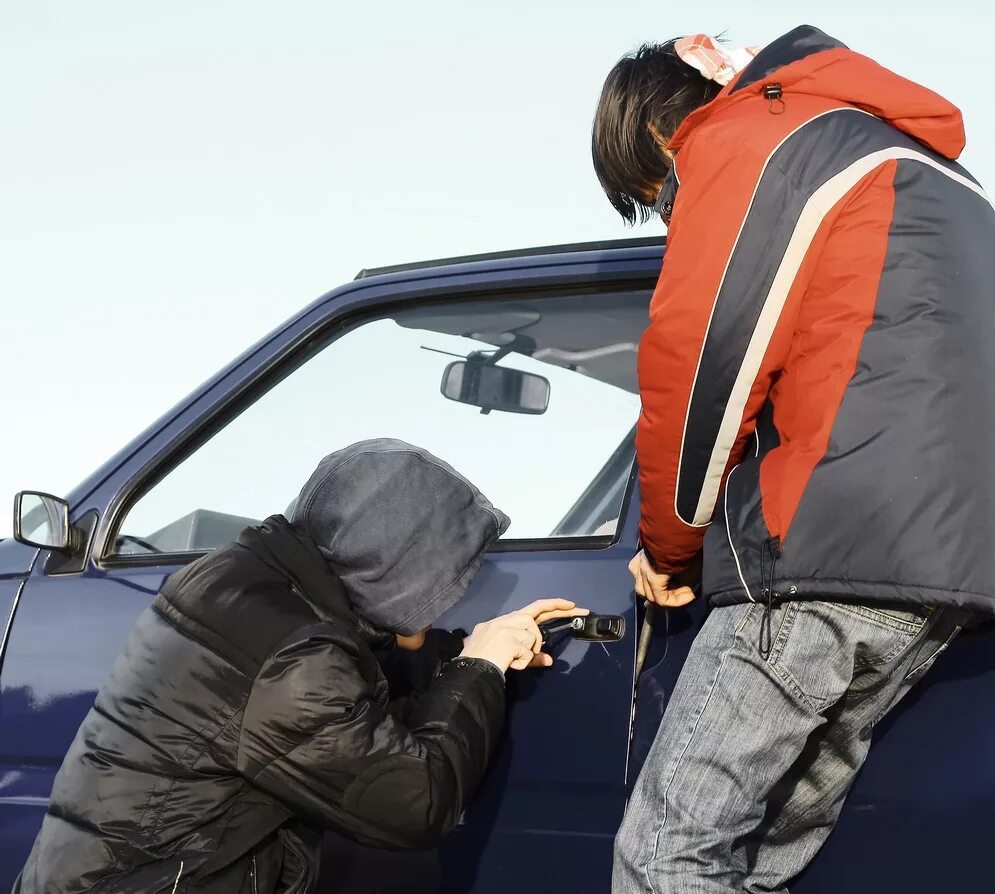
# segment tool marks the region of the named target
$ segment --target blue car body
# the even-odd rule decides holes
[[[9,540],[0,543],[0,889],[9,890],[36,836],[59,764],[130,629],[167,577],[195,555],[165,552],[121,554],[115,536],[136,494],[223,419],[237,415],[248,394],[319,333],[347,321],[419,306],[445,307],[447,302],[504,301],[506,296],[572,294],[578,306],[607,289],[640,294],[645,307],[661,263],[662,240],[631,241],[514,253],[371,272],[326,295],[258,342],[132,441],[68,495],[72,521],[89,531],[89,545],[79,567],[60,566],[58,556]],[[443,619],[445,624],[464,627],[544,595],[565,595],[598,612],[624,615],[627,625],[625,638],[613,643],[563,642],[549,672],[513,676],[508,729],[484,788],[441,853],[447,890],[604,892],[609,889],[612,841],[628,792],[648,749],[704,610],[700,603],[657,621],[647,657],[636,675],[636,647],[640,618],[626,566],[636,547],[639,497],[629,440],[605,465],[615,468],[618,519],[610,533],[507,540],[492,551],[466,599]],[[801,894],[991,890],[995,882],[987,848],[995,809],[995,644],[984,636],[965,636],[953,645],[936,670],[878,729],[872,750],[831,840],[793,889]],[[623,361],[635,365],[630,344]]]

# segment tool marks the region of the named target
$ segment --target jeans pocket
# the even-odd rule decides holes
[[[876,616],[863,611],[864,606],[816,601],[788,603],[774,623],[775,636],[769,664],[782,679],[804,695],[812,708],[819,711],[834,703],[847,691],[859,669],[892,661],[919,641],[924,622],[912,612]]]
[[[875,603],[822,602],[828,609],[853,615],[873,624],[880,625],[914,635],[919,633],[930,616],[930,612],[924,608],[916,607],[905,608],[891,605]]]
[[[749,603],[743,607],[742,613],[735,630],[735,636],[741,636],[747,628],[756,612],[761,607],[756,603]]]
[[[770,622],[770,651],[766,662],[772,667],[777,667],[780,663],[782,654],[789,640],[797,615],[801,608],[802,603],[793,601],[785,603],[780,607],[771,611]]]
[[[925,657],[921,654],[917,655],[911,670],[907,673],[904,679],[906,683],[913,683],[917,681],[927,672],[960,632],[962,628],[960,625],[955,625],[937,646],[935,642],[929,644]]]
[[[845,688],[840,686],[841,675],[832,668],[839,654],[832,644],[831,631],[821,618],[814,602],[787,602],[771,612],[771,648],[765,663],[775,675],[815,710],[839,696]]]

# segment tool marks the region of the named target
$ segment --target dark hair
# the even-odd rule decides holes
[[[595,114],[592,131],[592,153],[595,172],[612,205],[629,224],[646,221],[652,213],[644,195],[649,185],[664,180],[671,165],[647,125],[652,124],[666,138],[671,137],[688,114],[712,100],[722,88],[680,59],[675,50],[675,39],[662,44],[646,44],[619,60],[606,79]]]

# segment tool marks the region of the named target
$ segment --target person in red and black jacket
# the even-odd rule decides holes
[[[669,224],[666,254],[637,361],[643,406],[636,437],[642,504],[641,551],[631,563],[638,594],[661,606],[683,606],[695,593],[677,577],[703,557],[702,589],[713,608],[696,640],[628,809],[616,846],[615,890],[685,892],[780,891],[810,860],[833,827],[853,778],[866,756],[871,726],[918,680],[970,614],[995,615],[995,351],[995,210],[980,184],[956,161],[966,142],[960,111],[939,95],[900,77],[811,26],[801,26],[762,49],[731,50],[703,35],[647,46],[618,62],[606,81],[593,126],[595,171],[612,204],[630,223],[660,213]]]

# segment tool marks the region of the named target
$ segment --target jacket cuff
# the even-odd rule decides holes
[[[673,574],[681,570],[672,564],[657,558],[644,543],[640,543],[640,547],[651,567],[655,572],[663,574]]]
[[[440,675],[449,675],[469,670],[482,675],[493,674],[501,680],[502,686],[505,681],[505,675],[497,665],[487,659],[461,656],[453,659],[445,664]]]

